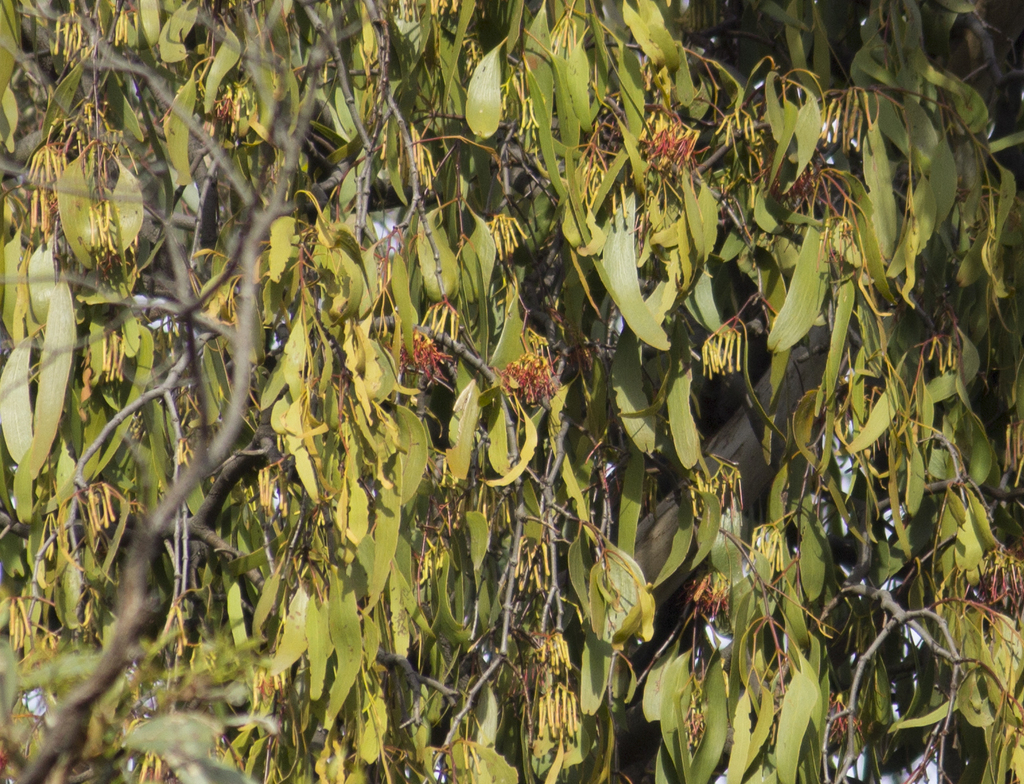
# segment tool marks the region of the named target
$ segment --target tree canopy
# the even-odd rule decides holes
[[[1020,53],[1024,13],[1014,0],[690,0],[249,0],[0,0],[0,316],[0,774],[24,781],[338,782],[635,783],[918,781],[1000,782],[1024,779],[1024,233],[1017,183],[1024,180]]]

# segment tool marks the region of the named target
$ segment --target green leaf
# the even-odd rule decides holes
[[[46,323],[50,300],[56,285],[52,246],[41,245],[31,253],[28,263],[28,283],[32,316],[39,323]]]
[[[47,460],[65,408],[65,400],[68,380],[77,339],[77,324],[71,293],[67,283],[61,280],[54,289],[50,304],[40,362],[40,372],[34,418],[35,430],[29,464],[30,473],[34,478]]]
[[[596,635],[587,625],[586,638],[583,651],[580,678],[580,705],[583,712],[588,715],[595,715],[604,703],[606,695],[611,658],[614,651],[611,643]]]
[[[329,703],[326,713],[326,721],[332,721],[339,713],[362,667],[363,647],[361,628],[355,593],[351,587],[344,585],[337,575],[332,574],[328,607],[328,622],[330,637],[336,656],[336,670],[329,696]],[[370,656],[375,657],[377,651],[371,651]]]
[[[795,135],[797,143],[797,164],[794,178],[799,177],[812,158],[822,131],[822,118],[816,99],[809,94],[807,101],[801,108],[796,119],[795,130]]]
[[[643,457],[634,451],[626,469],[622,487],[618,519],[619,526],[617,546],[628,555],[633,556],[638,522],[642,504],[642,495],[645,470]]]
[[[476,68],[469,84],[466,102],[466,120],[472,131],[481,138],[489,138],[498,128],[501,118],[501,66],[500,55],[503,44],[499,44],[484,56]]]
[[[864,154],[864,178],[873,208],[873,226],[883,258],[888,258],[892,256],[898,234],[897,225],[898,219],[893,188],[893,177],[879,123],[874,123],[869,126]]]
[[[31,405],[29,385],[30,379],[31,345],[28,339],[18,344],[10,354],[0,375],[0,423],[9,455],[14,462],[20,464],[31,447],[33,438],[33,414]]]
[[[295,239],[295,219],[290,216],[284,216],[276,219],[271,226],[270,233],[269,268],[269,277],[272,282],[278,283],[286,270],[289,262],[292,258]]]
[[[705,727],[704,733],[694,754],[690,775],[687,779],[687,784],[706,784],[711,778],[719,764],[728,734],[728,696],[726,692],[726,681],[722,669],[721,657],[715,656],[704,679],[705,707],[704,713]]]
[[[18,684],[18,663],[10,644],[5,640],[0,642],[0,720],[7,721],[19,695]]]
[[[107,115],[108,120],[114,127],[129,133],[138,141],[143,142],[145,138],[135,114],[133,106],[126,96],[118,75],[114,72],[109,72],[106,78],[106,92],[108,108]]]
[[[81,264],[89,269],[93,266],[91,252],[98,242],[98,231],[94,221],[91,217],[91,210],[94,200],[91,171],[87,170],[87,155],[81,155],[67,166],[55,186],[62,229],[70,247]]]
[[[864,426],[851,441],[847,448],[850,454],[855,454],[868,448],[888,429],[896,413],[896,406],[892,400],[890,394],[886,393],[879,397]]]
[[[678,457],[685,468],[692,468],[700,458],[700,440],[693,415],[690,398],[690,391],[692,380],[692,371],[688,369],[685,374],[677,375],[671,384],[667,398],[668,413],[673,440]]]
[[[119,171],[118,181],[111,195],[110,201],[114,214],[119,248],[122,252],[128,249],[136,239],[142,227],[144,210],[142,192],[138,180],[123,164]]]
[[[948,699],[931,711],[919,717],[913,718],[902,718],[894,723],[888,728],[887,732],[891,734],[901,730],[913,729],[923,727],[933,726],[945,718],[949,711],[949,703]]]
[[[455,404],[451,425],[450,439],[454,445],[446,453],[447,464],[453,476],[458,479],[466,479],[475,445],[476,431],[481,411],[479,402],[480,392],[474,379],[463,390]]]
[[[775,354],[789,349],[806,335],[819,315],[825,294],[829,287],[830,271],[827,259],[822,252],[819,231],[808,227],[785,302],[774,323],[768,339],[768,349]]]
[[[416,415],[406,407],[402,406],[396,409],[400,449],[404,454],[402,462],[402,486],[401,504],[406,504],[415,497],[425,470],[428,453],[428,443],[426,431],[422,423]]]
[[[412,357],[414,350],[414,335],[413,328],[419,324],[419,317],[411,298],[409,274],[404,257],[400,254],[395,254],[391,262],[391,269],[390,288],[395,301],[395,305],[402,322],[402,333],[405,349],[408,355]]]
[[[434,257],[434,251],[425,232],[421,230],[417,235],[417,254],[423,281],[424,290],[432,300],[439,301],[443,298],[454,299],[459,289],[460,278],[457,260],[449,245],[446,233],[436,222],[441,209],[436,209],[427,214],[427,218],[432,230],[431,233],[439,255],[439,259]]]
[[[164,129],[170,164],[176,172],[175,183],[178,187],[189,185],[192,181],[188,150],[190,134],[189,128],[192,118],[196,97],[196,83],[191,77],[179,90],[164,122]]]
[[[283,625],[283,631],[268,672],[269,677],[275,677],[291,667],[306,651],[308,647],[308,642],[306,634],[306,618],[309,601],[308,595],[300,585],[290,603]]]
[[[0,4],[0,94],[4,94],[10,81],[18,57],[22,56],[20,41],[21,22],[19,10],[16,6],[14,0],[3,0]]]
[[[612,385],[615,391],[616,400],[620,413],[624,415],[632,415],[649,409],[651,404],[644,389],[644,379],[640,362],[640,347],[632,331],[626,329],[621,336],[613,359],[612,370]],[[650,414],[638,416],[623,416],[622,425],[633,442],[642,453],[649,454],[655,449],[655,417]]]
[[[240,646],[244,645],[248,639],[243,611],[241,592],[241,585],[237,579],[231,579],[226,594],[226,601],[229,623],[235,645]]]
[[[320,607],[314,600],[307,605],[305,630],[308,643],[308,648],[310,671],[310,697],[314,700],[319,700],[322,694],[325,680],[327,661],[331,651],[329,635],[329,624],[327,607]]]
[[[155,46],[158,42],[161,28],[160,23],[160,0],[140,0],[138,20],[144,40],[151,46]]]
[[[496,480],[486,480],[486,484],[493,487],[502,487],[507,486],[517,479],[526,469],[529,463],[533,459],[538,443],[538,436],[536,427],[532,419],[521,412],[525,433],[524,441],[520,446],[520,458],[516,465],[512,467],[509,473]]]
[[[170,64],[180,62],[188,56],[188,51],[183,42],[195,23],[198,9],[193,0],[182,3],[174,12],[163,27],[159,37],[159,52],[162,62]]]
[[[187,759],[197,759],[204,757],[212,751],[218,738],[223,732],[223,727],[211,718],[200,714],[192,713],[175,713],[164,716],[160,716],[139,725],[128,734],[124,741],[126,749],[159,755],[166,758]]]
[[[641,295],[637,273],[635,245],[632,231],[634,207],[634,198],[632,194],[628,199],[625,215],[621,208],[616,212],[614,228],[609,231],[603,254],[595,259],[595,265],[608,292],[619,308],[626,322],[637,337],[657,349],[667,351],[670,347],[667,335],[655,318]]]
[[[802,660],[800,669],[795,672],[784,696],[780,715],[776,748],[779,781],[783,784],[796,784],[797,776],[797,768],[800,761],[800,749],[811,718],[811,709],[820,697],[818,682],[805,671],[810,665]]]
[[[223,36],[219,41],[216,54],[207,76],[204,94],[204,113],[209,114],[216,102],[219,89],[224,78],[240,59],[241,45],[236,35],[229,28],[223,28]]]
[[[466,520],[469,531],[470,547],[471,556],[474,572],[478,574],[486,557],[490,539],[489,525],[486,516],[478,511],[471,510],[466,512]]]
[[[845,352],[849,325],[856,296],[856,287],[853,281],[848,280],[843,283],[838,292],[835,315],[824,379],[826,399],[830,401],[833,399],[840,370]]]
[[[400,500],[393,490],[383,487],[379,489],[376,507],[376,523],[373,536],[374,542],[374,563],[367,590],[368,598],[364,607],[369,608],[375,605],[386,584],[391,571],[392,563],[397,547],[400,523]]]

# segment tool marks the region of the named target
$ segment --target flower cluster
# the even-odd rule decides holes
[[[655,132],[649,140],[642,140],[641,144],[646,159],[651,167],[657,170],[666,169],[670,170],[691,167],[696,150],[697,133],[680,123],[675,123]]]
[[[532,405],[552,396],[559,386],[554,378],[554,370],[549,357],[540,353],[527,352],[518,359],[508,364],[504,369],[499,371],[503,389],[506,393],[519,399],[523,404]]]
[[[1019,615],[1024,607],[1024,543],[1018,543],[1011,547],[992,551],[989,555],[990,563],[983,568],[976,590],[983,603],[995,609],[1002,608],[1015,615]]]
[[[695,612],[712,622],[723,612],[728,613],[729,593],[729,587],[726,580],[716,573],[707,573],[700,579],[691,582],[687,589],[687,593],[694,606]]]
[[[407,350],[403,347],[401,355],[401,362],[403,370],[409,370],[422,374],[428,383],[434,383],[444,378],[448,364],[453,358],[439,349],[434,341],[422,334],[417,332],[413,339],[413,357],[409,357]]]

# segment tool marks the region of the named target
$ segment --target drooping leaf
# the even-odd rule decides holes
[[[478,64],[469,83],[466,102],[466,120],[472,131],[479,136],[485,138],[492,136],[497,129],[501,119],[501,50],[503,45],[498,45],[488,52]]]
[[[175,171],[175,185],[186,186],[192,182],[190,161],[188,151],[192,118],[196,97],[196,83],[191,77],[179,90],[164,121],[164,129],[169,159]]]
[[[819,315],[830,278],[830,268],[827,260],[823,255],[819,232],[813,228],[807,228],[794,274],[784,304],[777,317],[768,338],[768,349],[774,353],[788,350],[806,335]]]
[[[29,463],[31,476],[35,476],[49,457],[51,447],[66,408],[65,403],[68,381],[77,340],[77,324],[72,296],[67,282],[62,281],[56,285],[51,297],[40,361],[39,385],[36,398],[34,422],[35,429]]]
[[[18,344],[10,354],[0,375],[0,423],[8,452],[15,463],[21,463],[32,445],[33,437],[33,413],[30,396],[30,379],[31,343],[26,340]]]
[[[655,348],[662,350],[669,350],[668,337],[641,296],[637,274],[635,245],[632,230],[632,220],[633,210],[630,204],[623,213],[622,209],[616,213],[613,228],[609,231],[603,255],[595,258],[595,265],[608,292],[619,308],[625,320],[637,337]]]
[[[220,87],[224,79],[240,58],[241,52],[241,45],[235,33],[226,27],[218,44],[214,60],[207,75],[204,93],[204,113],[209,114],[217,100]]]

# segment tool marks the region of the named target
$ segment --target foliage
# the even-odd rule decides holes
[[[0,382],[0,745],[6,770],[27,782],[54,780],[337,781],[583,782],[648,777],[659,783],[875,779],[885,774],[975,782],[1023,779],[1024,553],[1019,483],[1024,457],[1024,241],[1014,168],[1020,78],[1011,46],[1024,24],[1014,2],[693,0],[683,14],[654,0],[392,0],[271,2],[0,0],[0,142],[4,145],[2,322],[6,333]]]

